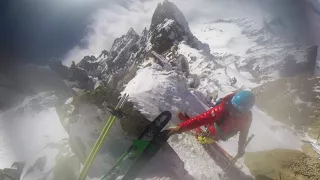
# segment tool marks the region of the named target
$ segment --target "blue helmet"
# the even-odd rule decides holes
[[[234,108],[241,112],[246,112],[250,110],[253,106],[255,102],[255,98],[254,94],[250,91],[246,90],[243,90],[236,93],[231,100],[231,102]]]

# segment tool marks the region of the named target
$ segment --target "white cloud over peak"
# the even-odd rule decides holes
[[[149,28],[150,23],[153,12],[158,2],[154,1],[148,1],[144,3],[137,1],[138,2],[133,2],[126,8],[120,5],[115,4],[108,7],[99,9],[92,15],[91,19],[91,23],[88,27],[88,31],[87,35],[82,39],[84,46],[79,45],[73,48],[66,56],[64,62],[65,65],[70,65],[72,61],[78,62],[86,55],[94,55],[96,56],[100,54],[102,50],[110,48],[115,38],[117,38],[123,35],[128,31],[130,27],[134,28],[139,34],[145,27]]]
[[[135,29],[138,34],[146,27],[149,28],[151,21],[152,15],[158,3],[163,2],[163,0],[123,0],[121,5],[119,4],[110,4],[106,7],[97,7],[97,11],[91,16],[91,22],[88,26],[88,34],[83,38],[82,43],[84,45],[79,45],[70,50],[68,54],[65,56],[64,65],[70,65],[72,61],[78,62],[86,55],[99,55],[103,49],[109,50],[115,38],[117,38],[125,34],[129,29],[131,27]],[[245,0],[241,1],[237,0],[171,0],[171,2],[175,3],[185,16],[189,24],[191,31],[197,24],[213,21],[218,19],[235,18],[248,17],[261,19],[268,14],[262,7],[264,8],[265,4],[261,5],[262,1],[250,0]],[[273,6],[272,3],[269,3],[269,8]]]

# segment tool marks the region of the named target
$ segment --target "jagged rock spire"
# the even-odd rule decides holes
[[[177,6],[169,1],[165,0],[163,3],[159,3],[153,15],[149,33],[149,41],[152,46],[152,50],[160,54],[170,49],[173,45],[182,41],[186,41],[188,45],[199,50],[203,50],[209,54],[210,54],[210,49],[208,45],[202,43],[195,37],[194,37],[189,28],[188,23],[184,16]]]
[[[177,22],[179,25],[183,26],[184,30],[189,33],[190,33],[190,29],[189,28],[188,23],[183,14],[177,6],[171,2],[170,2],[167,0],[166,0],[162,3],[159,3],[152,17],[151,25],[150,27],[150,31],[154,31],[157,27],[160,24],[165,22],[167,18],[168,20],[170,19]]]

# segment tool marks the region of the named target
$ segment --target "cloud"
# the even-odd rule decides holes
[[[85,55],[99,55],[103,49],[110,49],[110,48],[115,38],[117,38],[123,35],[128,31],[130,27],[134,28],[139,34],[146,26],[148,29],[151,21],[152,14],[158,2],[156,1],[148,1],[143,3],[139,1],[135,2],[132,2],[127,8],[123,6],[115,4],[104,9],[100,9],[95,13],[93,14],[91,19],[92,23],[88,27],[88,32],[86,36],[82,41],[84,45],[79,45],[75,47],[66,55],[65,60],[63,64],[70,65],[72,61],[76,62],[81,60]]]
[[[83,39],[81,45],[76,46],[69,51],[65,57],[64,64],[70,65],[72,61],[78,62],[86,55],[99,55],[102,50],[110,48],[115,38],[117,38],[126,33],[130,27],[134,28],[139,34],[145,27],[149,28],[153,12],[158,4],[164,0],[123,0],[121,4],[113,4],[103,8],[96,8],[98,9],[91,17],[91,23],[88,27],[88,33]],[[171,0],[171,2],[175,3],[183,13],[188,21],[191,29],[198,24],[213,21],[222,18],[235,18],[248,17],[261,19],[265,16],[272,14],[277,14],[288,17],[287,21],[291,21],[290,18],[294,19],[290,13],[286,14],[283,9],[287,8],[289,12],[291,7],[283,3],[280,5],[285,8],[273,8],[278,6],[277,1],[273,0],[227,0],[229,1],[221,0]],[[269,9],[273,9],[271,13]]]
[[[162,2],[162,0],[150,0],[148,1],[128,0],[126,6],[115,4],[109,6],[98,10],[92,15],[91,20],[92,23],[88,26],[88,33],[83,39],[81,45],[77,45],[68,52],[64,59],[64,65],[70,65],[72,61],[78,62],[86,55],[99,55],[102,50],[110,48],[115,38],[117,38],[126,33],[130,27],[134,28],[139,34],[145,27],[149,28],[152,16],[153,13],[158,3]],[[232,11],[230,7],[228,11],[224,11],[226,7],[230,6],[230,4],[219,0],[212,1],[206,0],[172,0],[181,10],[185,15],[190,24],[195,24],[201,22],[206,22],[225,17],[239,17],[242,11],[238,7],[234,7]]]

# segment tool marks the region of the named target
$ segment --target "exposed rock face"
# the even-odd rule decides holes
[[[92,91],[89,91],[79,96],[69,100],[62,106],[56,108],[62,123],[69,135],[71,148],[83,164],[95,142],[102,130],[111,114],[108,110],[109,107],[115,107],[119,101],[120,95],[119,91],[102,86]],[[125,116],[119,120],[116,121],[108,135],[107,139],[101,148],[100,154],[93,165],[93,170],[89,172],[90,176],[99,177],[105,173],[123,152],[118,150],[125,150],[130,143],[131,142],[125,139],[132,138],[136,138],[150,122],[150,121],[143,116],[139,111],[135,110],[132,103],[127,102],[121,110],[122,110]],[[108,161],[108,165],[104,163]]]
[[[127,81],[122,82],[126,75],[133,71],[134,64],[142,62],[144,59],[146,54],[147,38],[148,32],[145,28],[140,36],[131,28],[127,33],[119,38],[115,39],[114,43],[109,51],[104,50],[98,58],[99,63],[99,67],[97,69],[99,78],[109,83],[109,86],[116,88],[121,88]]]
[[[81,162],[84,162],[107,120],[111,115],[106,107],[114,107],[118,102],[121,94],[115,89],[120,89],[134,77],[138,69],[140,64],[150,57],[151,51],[159,52],[163,52],[164,44],[168,49],[173,51],[175,55],[170,58],[170,62],[166,59],[160,56],[156,58],[168,67],[174,68],[185,76],[195,81],[190,83],[197,87],[198,82],[196,76],[190,74],[189,65],[186,57],[176,52],[178,49],[173,46],[178,42],[184,41],[194,47],[209,55],[210,52],[208,46],[198,41],[191,33],[189,29],[188,24],[179,9],[172,3],[166,1],[159,5],[154,16],[165,17],[152,22],[150,28],[152,32],[145,29],[140,36],[131,28],[126,34],[115,40],[110,50],[105,50],[96,58],[93,56],[85,56],[77,65],[73,64],[68,70],[67,80],[74,83],[74,87],[81,89],[89,90],[68,100],[64,105],[56,107],[59,115],[61,122],[69,135],[71,149],[77,156]],[[89,174],[96,177],[105,173],[122,153],[119,149],[124,150],[129,144],[128,138],[136,138],[150,122],[150,121],[134,108],[132,103],[128,102],[122,109],[125,116],[115,123],[108,136],[106,141],[101,149],[99,157],[97,157],[92,169]],[[89,82],[93,78],[98,78],[102,80],[102,84],[94,90],[90,90]],[[170,21],[172,23],[168,31],[170,34],[163,34],[167,27],[164,25]],[[66,71],[60,65],[57,71]],[[163,42],[163,44],[156,44],[159,42]],[[166,13],[171,11],[171,15]],[[163,27],[158,29],[153,27]],[[155,37],[161,34],[161,37]]]
[[[173,59],[169,60],[170,64],[174,67],[176,67],[176,70],[182,72],[187,78],[190,75],[189,64],[185,56],[181,54],[179,54],[178,57]]]
[[[114,40],[114,42],[110,50],[103,50],[101,54],[96,58],[93,56],[85,56],[76,66],[78,68],[69,68],[69,80],[75,83],[75,77],[71,77],[70,76],[70,70],[73,76],[75,75],[81,83],[76,86],[84,86],[81,84],[86,84],[86,89],[90,89],[91,87],[88,82],[84,83],[86,81],[84,74],[81,70],[86,71],[87,75],[105,82],[112,88],[120,89],[133,78],[137,70],[138,65],[148,58],[151,51],[154,51],[158,53],[162,53],[166,51],[177,51],[171,47],[178,43],[184,41],[189,45],[194,48],[201,50],[209,56],[210,56],[210,50],[208,45],[200,42],[190,31],[188,24],[181,11],[173,3],[166,1],[162,3],[158,4],[153,16],[149,31],[145,28],[139,36],[131,27],[126,34]]]
[[[12,168],[6,168],[2,170],[0,170],[0,179],[3,180],[20,180],[21,175],[24,167],[25,165],[25,163],[23,162],[14,162],[12,166]]]
[[[73,94],[72,90],[69,88],[61,78],[61,76],[51,69],[46,66],[41,66],[30,64],[26,65],[20,64],[13,67],[8,71],[0,75],[0,109],[3,110],[12,106],[16,103],[20,101],[26,96],[34,95],[42,92],[47,91],[55,93],[61,99],[65,99]],[[59,71],[59,63],[55,67],[58,72],[62,73],[62,76],[64,76],[66,71],[61,64],[61,68],[62,67]]]
[[[173,45],[178,43],[182,41],[186,41],[190,46],[199,50],[203,50],[210,55],[210,49],[208,45],[200,42],[197,38],[193,36],[189,28],[188,23],[185,18],[181,11],[180,11],[176,5],[166,0],[162,3],[159,3],[152,17],[152,23],[151,21],[149,36],[151,45],[153,50],[158,53],[162,53],[170,49]]]
[[[257,180],[272,179],[281,179],[285,180],[300,179],[304,180],[311,179],[318,179],[320,176],[319,172],[320,164],[320,160],[305,154],[303,152],[295,150],[278,149],[274,150],[259,152],[246,153],[245,158],[245,164],[249,167],[252,174]]]
[[[256,96],[256,105],[260,108],[266,112],[276,120],[280,121],[288,125],[293,126],[298,130],[307,132],[309,130],[309,135],[316,139],[320,132],[320,127],[319,110],[320,106],[319,101],[320,93],[319,89],[320,85],[320,79],[318,78],[306,75],[304,76],[300,76],[289,78],[282,78],[272,82],[263,85],[254,89]]]
[[[97,68],[97,64],[92,60],[95,60],[94,56],[88,57],[90,56],[86,56],[83,60],[80,61],[79,65],[75,65],[74,61],[69,69],[67,66],[62,65],[62,63],[58,61],[56,62],[50,62],[49,64],[49,68],[53,71],[60,75],[61,79],[68,80],[67,85],[71,88],[77,88],[87,90],[92,90],[94,87],[94,82],[91,76],[88,75],[91,75],[96,76],[97,70],[93,68]]]
[[[27,163],[23,171],[23,175],[22,179],[42,179],[63,180],[69,180],[76,179],[77,175],[80,170],[80,163],[77,156],[72,152],[69,144],[68,140],[65,139],[58,143],[53,143],[49,144],[40,151],[37,157],[36,157]]]
[[[282,67],[280,69],[280,75],[284,77],[290,77],[303,73],[309,73],[313,71],[315,66],[316,66],[317,52],[317,46],[312,46],[306,49],[307,53],[305,59],[307,60],[303,62],[301,62],[297,61],[294,56],[287,56],[283,61]]]
[[[60,77],[61,75],[61,78],[66,79],[68,78],[68,73],[69,75],[68,68],[69,67],[64,66],[61,61],[50,61],[48,65],[50,69],[57,73]]]
[[[99,63],[98,65],[97,59],[93,56],[85,56],[77,65],[77,67],[79,67],[83,69],[87,72],[89,76],[94,76],[94,77],[98,76],[96,69],[97,70]]]
[[[89,77],[87,71],[81,68],[76,66],[77,65],[72,64],[70,68],[69,69],[69,73],[68,80],[72,82],[76,82],[78,86],[80,89],[91,90],[94,88],[94,84],[92,79],[90,78]]]

